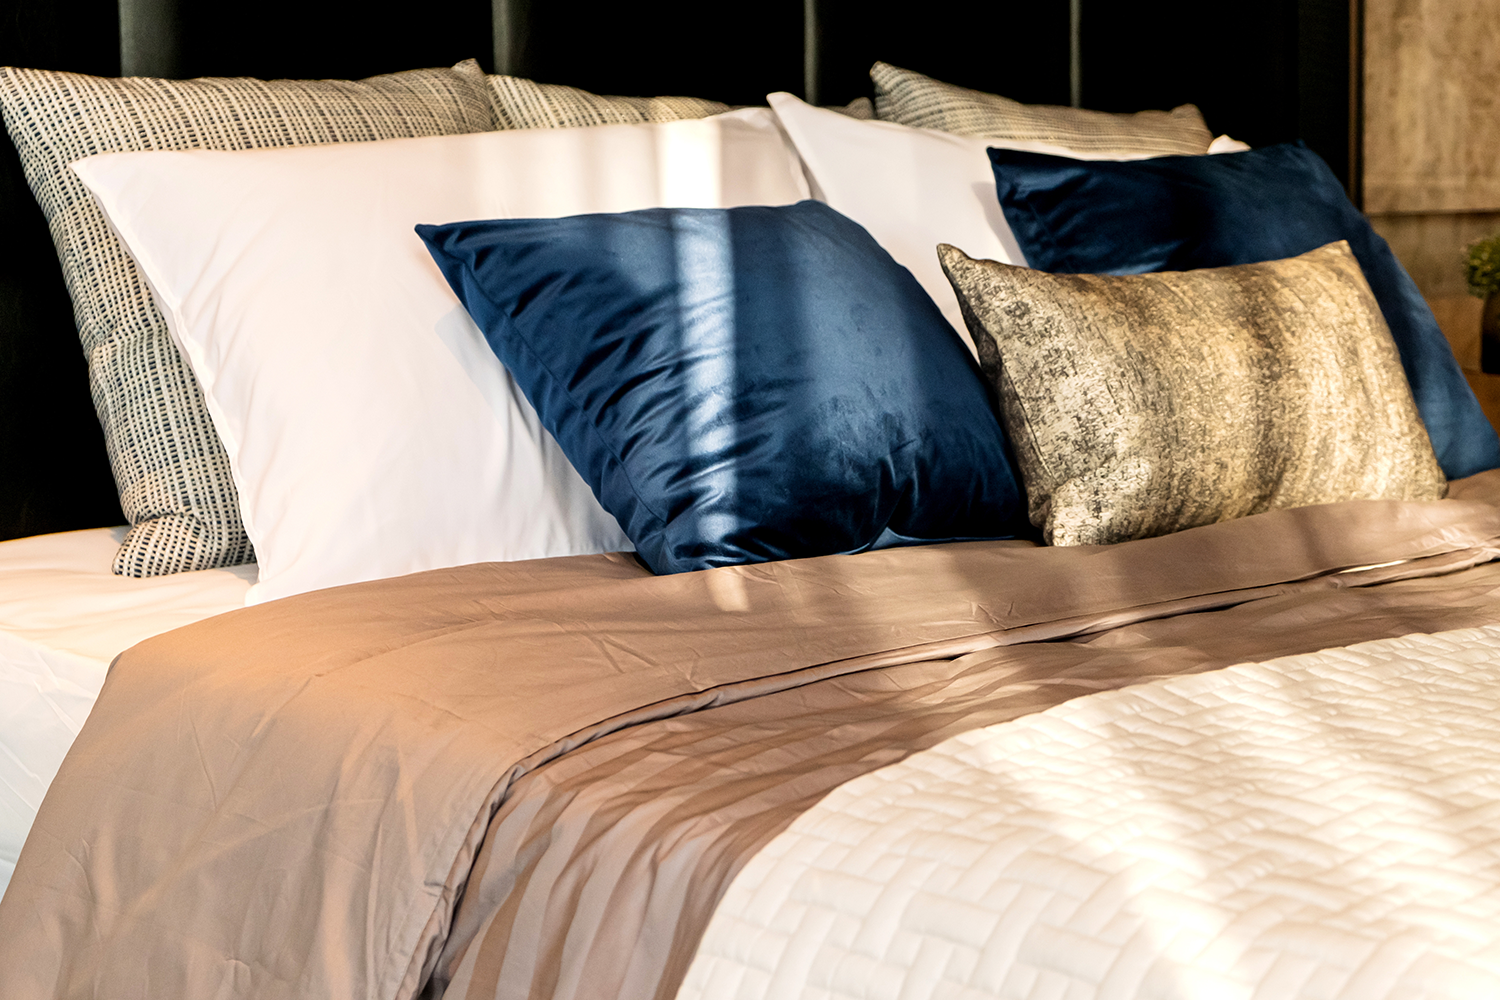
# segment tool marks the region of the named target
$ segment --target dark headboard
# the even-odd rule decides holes
[[[1198,103],[1212,129],[1260,145],[1304,137],[1346,181],[1358,181],[1358,39],[1360,0],[1262,0],[1257,4],[1216,5],[1194,0],[953,0],[945,4],[879,5],[849,0],[672,0],[627,4],[594,0],[454,0],[413,4],[400,13],[354,0],[258,0],[254,5],[165,0],[0,0],[0,63],[106,75],[313,77],[350,78],[477,57],[485,68],[614,94],[690,94],[738,104],[761,103],[766,92],[786,89],[820,103],[844,103],[870,90],[866,70],[877,58],[959,84],[1024,100],[1124,111]],[[0,140],[0,471],[0,539],[123,522],[91,403],[71,311],[45,224],[25,185],[13,146]]]

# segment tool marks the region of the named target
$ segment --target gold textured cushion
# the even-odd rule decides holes
[[[968,257],[954,246],[939,246],[939,256],[956,293],[1014,449],[1028,495],[1031,520],[1053,545],[1099,544],[1148,537],[1274,509],[1354,499],[1438,500],[1447,487],[1412,398],[1394,343],[1357,262],[1343,240],[1286,260],[1193,271],[1120,276],[1052,274]]]

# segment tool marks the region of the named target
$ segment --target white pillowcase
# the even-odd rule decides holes
[[[328,586],[459,564],[627,549],[630,544],[559,450],[455,298],[412,228],[419,223],[625,211],[653,207],[715,207],[791,203],[809,196],[800,162],[768,109],[750,109],[702,120],[551,130],[529,130],[245,152],[143,152],[95,156],[73,165],[144,272],[174,335],[203,387],[216,428],[225,442],[260,574],[246,601],[254,603]]]
[[[1249,144],[1233,138],[1226,134],[1221,134],[1212,141],[1206,153],[1213,155],[1247,151],[1252,148]]]
[[[969,137],[882,121],[860,121],[807,104],[789,93],[774,93],[767,98],[807,166],[815,196],[865,227],[887,252],[914,275],[967,344],[974,350],[954,293],[939,265],[936,246],[945,242],[963,249],[971,257],[1025,266],[1026,262],[1000,207],[987,148],[1000,147],[1085,159],[1142,159],[1150,154],[1098,152],[1084,153],[1036,141]],[[1223,137],[1215,142],[1225,151],[1248,147]]]

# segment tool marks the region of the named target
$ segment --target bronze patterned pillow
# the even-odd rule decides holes
[[[1056,545],[1109,543],[1152,536],[1274,509],[1354,499],[1438,500],[1447,487],[1412,398],[1394,343],[1357,262],[1343,240],[1286,260],[1192,271],[1120,276],[1052,274],[968,257],[948,244],[937,248],[979,352],[981,367],[995,395],[1028,492],[1031,521]]]

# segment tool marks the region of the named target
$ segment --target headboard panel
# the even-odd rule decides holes
[[[642,94],[688,94],[736,104],[763,104],[766,93],[778,90],[803,91],[803,0],[769,0],[703,3],[698,0],[657,0],[649,4],[596,4],[587,6],[563,3],[501,0],[497,52],[509,51],[511,74],[575,85],[594,92]]]
[[[878,58],[960,84],[1028,101],[1124,110],[1198,102],[1212,128],[1260,145],[1304,136],[1346,178],[1357,143],[1357,93],[1350,90],[1350,24],[1358,25],[1359,0],[1277,0],[1225,9],[1193,0],[954,0],[937,8],[915,4],[902,9],[847,0],[657,0],[629,5],[595,0],[459,0],[412,5],[397,18],[353,0],[267,0],[251,5],[190,3],[185,0],[0,0],[0,62],[104,75],[236,75],[350,78],[477,57],[485,67],[615,94],[685,94],[755,104],[772,90],[789,90],[822,103],[844,103],[869,91],[867,67]],[[122,522],[55,253],[9,140],[0,141],[0,391],[0,538]]]
[[[88,388],[87,372],[57,258],[40,211],[27,188],[16,151],[8,140],[0,140],[0,341],[0,538],[123,522]],[[120,50],[115,0],[81,0],[67,6],[47,0],[0,1],[0,64],[52,65],[90,74],[117,74]]]
[[[497,0],[494,61],[499,71],[606,92],[693,94],[736,104],[761,103],[768,92],[785,89],[817,103],[840,104],[870,93],[869,66],[878,59],[1032,103],[1069,103],[1069,2],[950,3],[941,17],[900,17],[856,0],[766,0],[760,3],[705,3],[700,0],[661,0],[649,5],[595,5],[586,33],[579,30],[579,5],[527,0]]]
[[[1358,120],[1353,111],[1351,84],[1359,4],[1350,0],[1267,0],[1251,5],[1204,4],[1196,0],[1158,0],[1151,4],[1090,3],[1084,7],[1082,33],[1083,105],[1109,111],[1132,111],[1147,107],[1168,107],[1187,102],[1198,104],[1214,132],[1227,132],[1255,146],[1305,138],[1348,186],[1358,150]]]
[[[815,14],[816,71],[813,75],[815,103],[844,103],[871,90],[867,71],[876,59],[911,69],[960,85],[1001,94],[1026,103],[1070,104],[1070,57],[1069,44],[1072,5],[1066,0],[1023,3],[968,3],[926,9],[921,17],[869,17],[869,5],[853,0],[819,0],[810,4]]]
[[[411,5],[405,16],[390,16],[391,6],[337,0],[259,0],[252,4],[185,2],[177,3],[175,72],[147,74],[178,77],[213,76],[241,76],[350,79],[423,66],[448,65],[473,56],[487,61],[491,48],[490,0],[445,0]],[[121,0],[122,11],[139,6],[159,6],[175,0]]]

